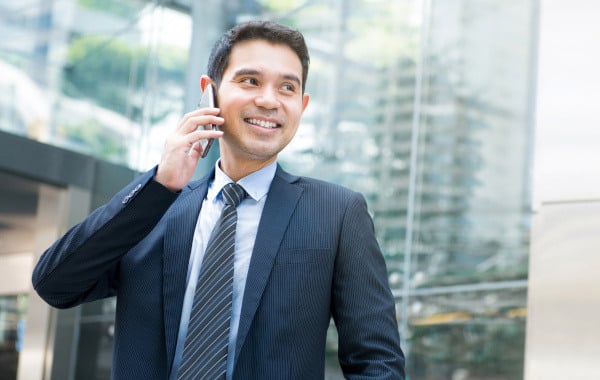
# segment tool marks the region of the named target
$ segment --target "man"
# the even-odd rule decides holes
[[[404,379],[404,357],[400,348],[394,301],[388,285],[386,269],[363,196],[334,184],[288,174],[276,163],[277,155],[294,136],[310,97],[304,92],[310,58],[301,33],[271,22],[250,22],[238,26],[226,33],[214,47],[208,65],[208,76],[201,77],[202,88],[215,84],[219,108],[198,109],[185,115],[166,143],[159,165],[130,184],[110,201],[72,229],[43,254],[33,273],[34,288],[50,304],[60,309],[115,295],[117,300],[112,378],[117,379],[173,379],[186,378],[268,379],[323,379],[326,333],[332,316],[339,334],[339,361],[346,378]],[[222,190],[228,182],[241,185],[242,200],[237,208],[233,278],[227,301],[226,322],[225,342],[214,366],[218,375],[207,375],[206,369],[196,370],[194,366],[210,361],[197,358],[213,344],[202,341],[194,349],[197,313],[196,297],[213,295],[213,291],[204,291],[203,266],[208,266],[212,232],[228,198]],[[218,138],[221,155],[214,169],[203,178],[189,183],[202,153],[199,139]],[[217,124],[221,131],[205,130],[197,126]],[[226,276],[213,277],[216,282]]]

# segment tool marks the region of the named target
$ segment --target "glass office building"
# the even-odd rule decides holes
[[[115,299],[59,311],[40,304],[29,284],[31,268],[45,245],[110,197],[121,186],[157,162],[166,134],[186,111],[195,108],[199,96],[198,79],[204,70],[209,48],[222,31],[245,19],[270,19],[298,28],[305,34],[312,57],[307,89],[312,99],[293,143],[280,155],[281,164],[290,171],[340,183],[365,194],[387,262],[410,379],[519,379],[523,378],[531,192],[530,185],[537,0],[325,0],[199,1],[0,0],[0,263],[0,379],[109,379]],[[332,325],[328,347],[327,378],[343,378],[337,365],[335,329]],[[215,163],[216,149],[198,169],[199,174]],[[39,368],[31,362],[40,358]]]

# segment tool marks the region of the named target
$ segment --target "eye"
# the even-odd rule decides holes
[[[295,92],[297,87],[290,83],[284,83],[281,88],[285,91],[288,92]]]
[[[243,83],[251,85],[257,85],[258,83],[258,81],[254,78],[251,77],[241,78],[240,82]]]

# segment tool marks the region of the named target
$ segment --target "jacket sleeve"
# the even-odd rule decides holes
[[[42,254],[33,271],[32,280],[34,290],[49,304],[58,308],[67,308],[83,303],[114,295],[117,282],[116,275],[120,258],[148,234],[154,227],[177,197],[177,194],[171,192],[153,180],[154,170],[143,175],[116,194],[108,203],[96,210],[81,222],[72,228]]]
[[[338,355],[341,367],[347,379],[405,379],[404,356],[400,346],[400,341],[395,309],[395,302],[388,283],[388,276],[385,261],[375,237],[373,223],[367,209],[366,201],[362,195],[355,193],[349,204],[345,213],[340,239],[340,246],[336,261],[335,276],[333,288],[333,316],[338,333],[339,341]]]

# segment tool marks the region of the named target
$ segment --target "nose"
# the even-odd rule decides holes
[[[279,107],[280,103],[277,96],[276,90],[269,88],[263,88],[261,92],[257,96],[255,99],[255,104],[260,107],[267,109],[275,109]]]

